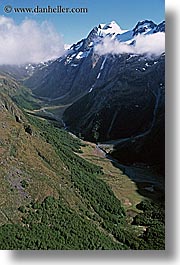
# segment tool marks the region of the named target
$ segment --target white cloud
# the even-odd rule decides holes
[[[146,54],[150,56],[152,55],[157,56],[161,54],[165,51],[165,33],[161,32],[157,32],[157,33],[149,35],[138,35],[135,40],[136,40],[135,51],[138,54]]]
[[[73,45],[71,44],[65,44],[64,47],[65,50],[71,49],[69,48]]]
[[[45,21],[40,24],[33,20],[26,19],[20,24],[16,24],[13,19],[2,16],[0,16],[0,64],[15,64],[36,63],[56,58],[60,56],[64,53],[64,46],[62,38],[55,30],[51,24]]]
[[[165,33],[161,32],[159,32],[154,34],[148,35],[139,35],[133,39],[135,41],[134,45],[129,45],[125,43],[121,42],[115,39],[112,39],[109,37],[104,38],[102,42],[96,45],[95,50],[95,52],[99,54],[99,55],[114,54],[112,55],[119,54],[129,53],[138,54],[144,54],[150,57],[153,56],[157,56],[161,54],[165,51]]]
[[[112,39],[109,37],[105,37],[102,42],[96,45],[95,48],[95,52],[99,54],[99,55],[112,54],[116,54],[131,53],[133,51],[132,47],[124,43],[122,43],[117,40]]]

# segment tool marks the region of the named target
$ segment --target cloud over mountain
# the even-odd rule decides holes
[[[42,61],[46,61],[60,56],[64,53],[64,46],[62,37],[57,33],[53,27],[49,22],[45,21],[40,24],[33,20],[26,19],[19,24],[16,23],[13,19],[2,16],[0,16],[0,64],[17,64],[34,63],[38,63]]]
[[[108,36],[103,39],[101,43],[97,44],[97,46],[95,46],[95,52],[99,54],[100,55],[110,54],[114,54],[114,55],[127,53],[140,54],[145,54],[150,57],[153,56],[158,56],[164,52],[165,50],[165,33],[163,32],[156,32],[158,33],[144,35],[140,34],[134,38],[134,44],[130,45],[125,42],[120,42],[116,39],[112,39],[112,38]]]

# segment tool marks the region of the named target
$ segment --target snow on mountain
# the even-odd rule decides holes
[[[118,24],[114,21],[111,22],[107,24],[99,24],[98,28],[98,32],[97,32],[100,37],[102,37],[109,36],[113,38],[114,37],[118,34],[122,34],[126,32],[128,30],[122,30]]]
[[[26,72],[29,76],[33,75],[35,71],[39,70],[43,70],[42,69],[49,66],[54,60],[50,60],[45,62],[41,62],[38,64],[32,64],[30,63],[23,66],[19,66],[22,68],[25,68]]]
[[[161,32],[165,32],[165,21],[162,22],[158,25],[157,26],[154,30],[153,34],[154,33]]]
[[[66,50],[65,54],[61,57],[54,60],[58,63],[64,62],[64,65],[69,65],[73,67],[76,67],[84,61],[85,59],[93,54],[105,55],[109,53],[116,54],[126,53],[135,54],[137,53],[136,48],[137,43],[139,43],[139,37],[141,36],[152,35],[158,32],[165,32],[165,23],[164,21],[158,25],[152,21],[148,20],[142,20],[137,23],[135,27],[131,30],[125,30],[120,27],[115,21],[105,24],[100,24],[91,30],[87,37],[74,44],[70,46],[66,46]],[[35,65],[31,64],[26,66],[26,70],[28,75],[32,75],[37,69],[40,70],[49,65],[52,62],[48,62],[44,64]],[[99,79],[101,74],[100,73],[97,79]],[[96,59],[93,63],[95,65],[96,63]],[[101,50],[100,54],[97,50]]]
[[[32,89],[36,96],[59,101],[63,104],[68,104],[74,102],[86,94],[92,97],[102,88],[107,86],[107,96],[114,98],[113,94],[117,86],[122,86],[123,95],[126,95],[126,75],[129,81],[132,77],[132,81],[130,85],[137,81],[137,76],[139,76],[139,80],[146,80],[145,76],[152,72],[150,79],[153,83],[154,75],[160,71],[159,61],[162,59],[164,40],[163,24],[159,26],[152,22],[141,22],[137,23],[135,28],[131,30],[123,30],[114,22],[106,24],[101,24],[91,30],[87,37],[72,45],[66,52],[66,54],[56,60],[48,66],[44,67],[39,67],[30,78],[25,81],[25,85]],[[105,105],[106,99],[103,93],[100,93],[101,99]],[[134,106],[140,106],[140,103],[133,101]],[[149,84],[144,83],[143,87],[148,88]],[[114,89],[110,95],[108,93],[113,86]],[[134,36],[135,31],[140,33]],[[141,82],[137,83],[137,88]],[[107,130],[107,135],[111,134]],[[121,85],[121,78],[123,82]],[[152,89],[154,86],[152,83]],[[87,105],[84,103],[84,107]]]
[[[144,21],[139,21],[133,29],[127,30],[122,29],[115,21],[105,24],[100,24],[91,30],[87,37],[70,46],[66,46],[66,51],[64,55],[54,60],[55,64],[62,64],[67,67],[68,65],[74,69],[78,69],[77,65],[78,66],[85,62],[87,59],[92,62],[93,68],[95,67],[99,59],[103,55],[114,54],[118,55],[125,54],[130,54],[131,57],[134,54],[140,54],[142,49],[144,54],[148,52],[144,52],[150,47],[156,45],[156,38],[153,38],[153,34],[156,35],[155,33],[162,33],[162,36],[165,31],[165,22],[163,22],[158,25],[152,21],[148,20],[142,20]],[[42,72],[43,68],[45,72],[51,62],[48,62],[44,64],[35,65],[31,64],[26,66],[26,70],[29,75],[33,75],[37,70]],[[97,80],[101,79],[101,73],[96,76]],[[143,38],[147,36],[150,36],[150,38]],[[144,49],[144,45],[147,49]],[[164,40],[160,41],[163,42]]]
[[[145,20],[138,22],[134,29],[133,30],[133,36],[137,36],[139,34],[146,34],[151,31],[151,30],[156,28],[158,26],[153,22],[148,20]]]
[[[105,49],[106,44],[110,42],[110,46],[112,47],[112,45],[117,47],[119,43],[125,44],[120,50],[125,47],[125,53],[131,49],[132,45],[135,46],[137,42],[137,37],[139,41],[139,36],[143,36],[150,35],[154,34],[158,32],[165,32],[165,22],[163,22],[158,25],[152,21],[148,20],[142,20],[137,23],[135,27],[131,30],[123,30],[114,20],[109,23],[105,24],[99,24],[99,26],[93,28],[87,37],[87,38],[83,39],[77,43],[72,45],[68,51],[66,63],[67,64],[71,63],[76,58],[79,62],[83,59],[89,56],[90,53],[98,50],[97,47],[102,44],[102,49]]]
[[[76,59],[78,59],[79,60],[83,58],[88,56],[89,54],[89,52],[88,51],[84,52],[81,51],[77,54]]]

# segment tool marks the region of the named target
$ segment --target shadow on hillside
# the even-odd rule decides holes
[[[116,160],[109,156],[106,157],[110,159],[113,166],[119,169],[126,175],[134,182],[135,182],[137,187],[137,191],[141,196],[149,198],[155,201],[162,202],[164,202],[165,198],[165,187],[164,178],[157,174],[154,168],[151,168],[145,165],[124,165],[120,163]]]
[[[175,89],[175,79],[174,75],[176,68],[179,69],[175,53],[178,49],[173,46],[177,43],[175,40],[177,26],[178,8],[176,13],[172,12],[168,12],[166,16],[168,37],[166,40],[166,45],[169,51],[167,56],[168,60],[167,72],[168,72],[167,80],[166,84],[168,89],[167,93],[168,95],[166,103],[166,107],[168,120],[167,126],[166,148],[168,152],[166,155],[166,185],[168,189],[166,191],[166,236],[166,251],[27,251],[11,251],[8,253],[10,262],[17,264],[28,261],[43,264],[47,263],[52,264],[52,262],[63,263],[67,262],[78,263],[97,262],[107,264],[114,262],[112,261],[119,262],[128,261],[133,263],[137,261],[143,261],[147,263],[160,261],[165,263],[177,261],[178,259],[178,251],[177,242],[178,234],[177,232],[178,224],[176,216],[178,214],[175,197],[175,191],[177,191],[175,184],[175,175],[177,178],[177,159],[175,159],[176,139],[178,139],[176,122],[177,120],[177,112],[176,111],[177,105]],[[175,60],[177,63],[173,64]]]

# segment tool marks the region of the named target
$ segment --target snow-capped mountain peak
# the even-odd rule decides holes
[[[126,32],[126,30],[122,30],[120,26],[114,21],[109,22],[111,23],[104,24],[100,24],[98,28],[98,34],[101,38],[102,37],[110,35],[108,36],[114,36],[118,34],[122,34],[122,33]]]
[[[159,66],[158,62],[162,59],[164,50],[163,45],[163,39],[165,34],[156,34],[159,30],[163,31],[165,24],[164,22],[156,26],[155,23],[147,21],[140,21],[136,26],[134,30],[122,31],[121,27],[118,26],[116,22],[113,21],[106,24],[100,24],[93,28],[87,36],[71,46],[62,57],[60,57],[50,65],[46,67],[40,66],[36,72],[31,65],[33,76],[27,82],[28,86],[33,87],[33,91],[37,90],[38,95],[54,99],[63,97],[63,101],[67,103],[66,99],[71,101],[76,100],[79,96],[89,92],[95,93],[95,90],[103,85],[105,81],[108,82],[114,78],[116,81],[116,76],[121,74],[121,69],[124,77],[130,71],[125,69],[128,68],[133,71],[133,78],[139,74],[145,75],[150,72],[151,66],[154,69]],[[134,35],[135,29],[139,31],[139,35]],[[145,31],[140,32],[143,28]],[[132,62],[133,68],[130,67]],[[158,40],[162,40],[158,44]],[[26,69],[29,70],[30,66]],[[149,77],[152,78],[153,74]]]
[[[83,39],[77,43],[72,45],[69,50],[71,52],[81,52],[88,51],[92,48],[104,38],[107,37],[111,37],[109,38],[114,39],[118,36],[127,32],[129,31],[127,30],[123,30],[115,21],[111,21],[110,23],[103,24],[99,24],[99,26],[94,27],[91,31],[87,37],[88,38]]]
[[[143,20],[138,22],[134,28],[130,30],[124,30],[114,21],[104,24],[100,24],[91,30],[87,37],[72,45],[66,52],[63,58],[56,59],[60,63],[65,57],[65,64],[69,65],[70,64],[75,67],[84,60],[88,57],[97,52],[100,46],[101,53],[99,54],[103,54],[102,53],[104,42],[106,42],[105,46],[107,49],[107,43],[109,44],[108,49],[112,44],[110,42],[115,40],[114,44],[117,48],[118,42],[128,45],[123,47],[128,48],[129,44],[131,47],[136,45],[136,37],[139,35],[150,35],[159,32],[165,32],[165,21],[157,25],[152,21],[148,20]],[[130,48],[129,50],[133,51]]]
[[[139,21],[133,30],[133,35],[135,36],[139,34],[145,34],[152,30],[156,28],[157,26],[153,21],[147,20],[141,20],[143,21]]]

